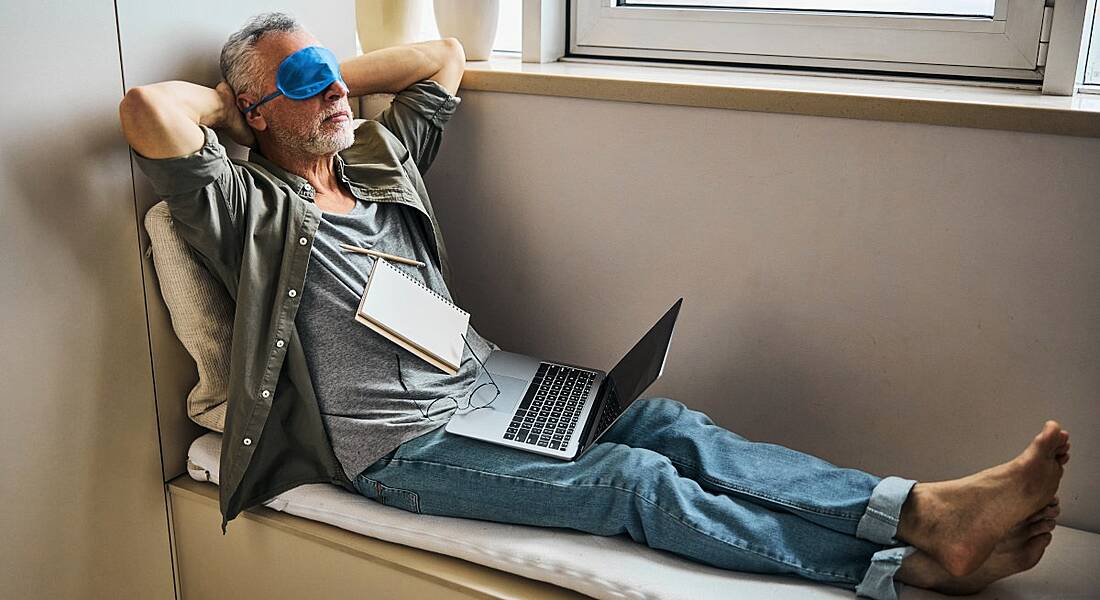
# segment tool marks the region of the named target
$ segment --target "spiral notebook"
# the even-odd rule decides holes
[[[375,258],[365,290],[355,316],[356,320],[449,374],[456,374],[461,363],[464,346],[462,336],[468,330],[469,314],[383,258]]]

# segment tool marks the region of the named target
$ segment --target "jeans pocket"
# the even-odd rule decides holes
[[[401,509],[412,513],[421,514],[418,494],[413,491],[387,486],[376,480],[360,476],[357,487],[364,496],[379,502],[384,505]]]

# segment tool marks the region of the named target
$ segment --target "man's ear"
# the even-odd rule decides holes
[[[267,129],[266,121],[260,111],[263,107],[258,107],[247,113],[242,113],[244,119],[247,125],[252,129],[258,131],[263,131]],[[237,95],[236,98],[238,109],[242,111],[255,102],[249,95],[243,93]]]

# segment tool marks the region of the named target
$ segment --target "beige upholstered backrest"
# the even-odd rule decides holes
[[[171,316],[172,328],[186,350],[195,362],[198,373],[198,381],[187,396],[187,414],[195,423],[215,431],[223,431],[226,407],[230,349],[234,305],[226,290],[192,256],[189,249],[174,227],[167,204],[163,201],[150,208],[145,217],[145,226],[150,239],[153,262],[163,298]]]

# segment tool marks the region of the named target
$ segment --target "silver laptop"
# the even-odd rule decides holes
[[[473,386],[470,405],[455,412],[445,428],[447,432],[566,460],[574,460],[591,447],[618,418],[662,373],[682,299],[681,297],[609,372],[498,350],[491,353]]]

